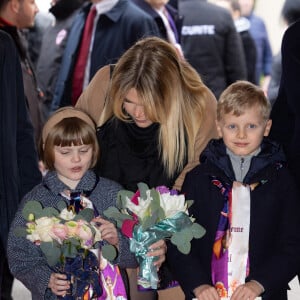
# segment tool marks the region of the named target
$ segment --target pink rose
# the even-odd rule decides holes
[[[51,236],[61,244],[62,244],[63,240],[67,239],[68,234],[68,230],[66,226],[63,224],[55,224],[52,229],[52,233]]]
[[[79,222],[78,220],[77,235],[80,240],[86,241],[92,239],[93,236],[91,228],[89,227],[87,223],[81,220]]]

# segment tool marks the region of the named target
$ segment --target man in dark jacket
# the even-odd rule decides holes
[[[300,104],[299,100],[300,94],[300,87],[299,83],[300,75],[300,19],[298,21],[290,25],[286,31],[283,37],[281,49],[282,59],[282,73],[278,96],[272,109],[271,116],[273,123],[271,134],[272,137],[282,144],[287,155],[290,168],[295,176],[298,187],[300,187]]]
[[[183,18],[178,12],[175,8],[168,4],[168,0],[159,1],[155,0],[132,0],[135,4],[147,13],[154,19],[157,24],[160,34],[162,38],[168,41],[175,46],[179,54],[182,55],[182,51],[180,43],[181,33]]]
[[[69,35],[61,67],[58,77],[51,109],[53,111],[60,107],[72,104],[75,105],[80,94],[75,89],[84,89],[97,71],[99,69],[105,65],[115,63],[122,54],[140,38],[152,35],[159,36],[159,32],[155,21],[147,14],[129,0],[92,0],[92,2],[84,6],[76,17]],[[78,61],[78,56],[84,29],[89,12],[96,8],[96,15],[92,27],[92,36],[90,44],[84,46],[89,48],[89,53],[84,68],[82,76],[84,82],[80,86],[73,84],[74,78],[74,72],[78,76],[78,71],[74,71]]]
[[[271,132],[271,136],[282,144],[286,152],[290,169],[295,177],[298,188],[300,187],[300,102],[299,104],[300,90],[299,80],[300,78],[300,19],[294,23],[291,24],[285,32],[282,41],[281,51],[282,59],[282,72],[278,96],[272,109],[271,116],[273,123],[273,129]],[[300,267],[299,269],[298,278],[300,283]]]
[[[226,87],[237,80],[247,79],[247,72],[245,59],[241,39],[237,32],[230,13],[226,10],[214,4],[209,3],[205,0],[179,0],[178,5],[179,13],[184,16],[181,38],[181,45],[183,50],[184,56],[187,60],[197,71],[201,76],[205,84],[210,88],[217,98]]]
[[[36,150],[34,145],[33,130],[31,123],[29,119],[25,102],[21,69],[20,64],[15,46],[9,35],[0,30],[0,113],[1,115],[0,120],[1,124],[0,129],[0,216],[1,223],[0,230],[0,292],[2,282],[3,268],[6,258],[5,252],[8,233],[10,224],[18,207],[21,198],[37,184],[41,181],[41,175],[38,168],[38,162]]]
[[[14,41],[17,48],[21,63],[26,101],[28,106],[30,117],[34,128],[35,140],[38,143],[42,127],[43,120],[41,114],[41,94],[38,88],[33,68],[32,68],[27,49],[25,38],[20,30],[34,26],[34,19],[38,9],[35,1],[29,0],[0,0],[0,28],[10,34]]]
[[[214,3],[218,5],[227,9],[232,15],[237,32],[239,33],[241,38],[246,61],[247,71],[247,80],[255,84],[256,84],[256,67],[255,69],[256,61],[256,46],[254,40],[251,35],[249,29],[250,31],[250,21],[246,18],[241,16],[241,8],[238,0],[215,0]]]
[[[74,19],[85,0],[56,0],[51,2],[52,5],[49,11],[55,16],[55,22],[47,28],[44,34],[38,60],[37,62],[36,73],[37,80],[40,87],[44,91],[43,112],[47,117],[50,111],[50,110],[58,75],[62,61],[63,54],[66,46],[68,36],[73,23]]]

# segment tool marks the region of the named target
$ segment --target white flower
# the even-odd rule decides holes
[[[36,226],[35,230],[32,234],[35,236],[37,235],[40,237],[39,240],[45,242],[52,242],[53,240],[53,238],[51,236],[53,226],[59,221],[57,218],[41,217],[34,222],[36,222]]]
[[[170,193],[165,193],[160,195],[160,205],[164,211],[165,213],[166,218],[170,218],[177,214],[179,212],[183,212],[187,213],[187,204],[186,204],[184,195],[170,195]]]
[[[65,208],[60,212],[59,217],[62,218],[64,220],[68,221],[73,219],[75,216],[74,212],[71,209],[70,211],[66,208]]]
[[[38,233],[34,232],[32,232],[32,233],[26,236],[26,238],[30,241],[34,243],[40,243],[40,237]]]
[[[87,198],[88,197],[82,196],[81,197],[81,203],[84,208],[87,208],[94,209],[92,201]]]
[[[126,203],[125,207],[126,207],[132,212],[138,216],[142,221],[145,217],[150,216],[150,209],[149,207],[151,203],[152,199],[152,198],[150,195],[150,190],[145,191],[147,195],[147,199],[143,199],[140,197],[138,197],[139,204],[137,205],[132,202],[127,196],[126,199]]]

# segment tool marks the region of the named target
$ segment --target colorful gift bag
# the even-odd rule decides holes
[[[102,296],[97,299],[100,300],[127,300],[126,290],[124,284],[119,268],[117,265],[113,265],[106,259],[102,256],[101,255],[100,262],[100,281],[103,291],[103,292]]]

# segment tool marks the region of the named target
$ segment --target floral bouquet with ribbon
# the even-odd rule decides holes
[[[194,223],[194,219],[188,215],[188,208],[193,202],[192,200],[186,201],[184,195],[178,195],[177,190],[169,190],[165,185],[150,189],[145,183],[139,183],[137,193],[126,190],[121,190],[118,194],[117,207],[111,207],[103,212],[106,216],[116,221],[117,225],[125,235],[130,238],[130,249],[136,256],[139,263],[138,286],[142,289],[157,289],[159,278],[153,263],[156,257],[148,257],[147,254],[149,246],[160,239],[170,239],[173,244],[177,246],[178,250],[185,254],[189,254],[191,247],[191,240],[194,238],[200,238],[205,234],[205,230],[201,225]]]
[[[102,289],[99,280],[99,264],[98,257],[92,252],[97,243],[102,241],[101,235],[96,225],[91,221],[94,217],[94,209],[86,207],[77,213],[63,201],[58,203],[58,210],[52,207],[47,207],[43,208],[40,202],[36,201],[27,201],[22,212],[24,218],[27,222],[25,227],[16,228],[15,233],[18,236],[25,236],[29,240],[40,247],[47,260],[48,265],[56,272],[65,273],[68,279],[71,283],[71,288],[62,299],[82,299],[83,295],[89,294],[87,299],[92,299],[96,298],[102,294]],[[104,245],[102,248],[102,255],[111,251],[111,245]],[[109,246],[109,250],[104,248]]]

